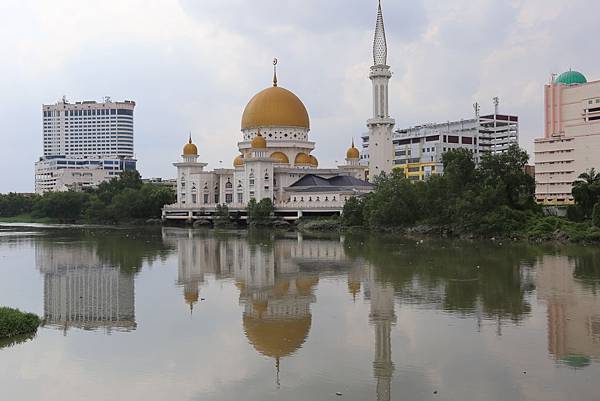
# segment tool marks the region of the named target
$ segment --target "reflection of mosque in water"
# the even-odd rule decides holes
[[[103,263],[98,257],[95,247],[79,243],[67,244],[46,244],[36,241],[36,266],[44,276],[44,317],[47,325],[66,330],[71,327],[92,330],[104,328],[108,334],[114,329],[126,331],[135,329],[134,280],[133,274],[123,273],[120,268]]]
[[[537,268],[537,282],[538,298],[544,300],[547,304],[548,342],[548,351],[557,359],[575,368],[585,366],[590,363],[590,358],[600,358],[600,296],[592,291],[586,291],[582,282],[574,278],[576,259],[568,259],[564,256],[544,255]]]
[[[240,292],[239,302],[244,306],[242,321],[244,332],[249,342],[257,352],[274,360],[278,374],[280,361],[298,351],[307,340],[311,327],[312,317],[310,307],[316,301],[315,292],[320,278],[345,272],[348,276],[348,289],[354,300],[361,291],[361,283],[365,283],[364,295],[371,303],[370,321],[375,328],[375,359],[373,365],[376,378],[378,400],[389,400],[392,374],[394,369],[391,357],[391,328],[395,321],[393,288],[376,280],[375,270],[366,266],[362,260],[353,260],[346,256],[340,242],[304,239],[301,233],[294,233],[289,237],[252,244],[245,238],[233,237],[219,238],[202,236],[193,230],[163,228],[164,241],[176,243],[178,251],[178,285],[182,286],[185,300],[192,307],[198,300],[200,287],[206,273],[213,274],[218,278],[232,278]]]

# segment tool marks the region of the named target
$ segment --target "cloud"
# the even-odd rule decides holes
[[[271,83],[271,59],[278,56],[280,84],[294,91],[305,102],[312,120],[311,138],[317,142],[316,153],[323,167],[342,159],[347,144],[366,130],[365,123],[371,112],[370,83],[368,79],[376,2],[361,0],[285,0],[228,0],[213,2],[185,0],[76,2],[66,1],[4,0],[0,6],[0,92],[3,97],[0,160],[1,171],[11,171],[0,179],[0,191],[33,191],[33,163],[41,154],[40,105],[58,100],[63,94],[72,100],[99,99],[109,94],[114,99],[134,99],[137,103],[135,149],[142,175],[172,177],[176,173],[171,164],[178,157],[190,129],[199,147],[201,158],[213,167],[229,166],[236,153],[242,109],[253,94]],[[587,39],[599,36],[600,28],[594,17],[600,12],[600,4],[582,0],[442,1],[437,0],[401,1],[385,0],[383,5],[392,71],[390,111],[398,127],[471,117],[473,101],[481,102],[483,113],[492,109],[491,97],[500,96],[502,111],[519,114],[521,125],[521,144],[531,151],[531,140],[540,135],[542,124],[542,88],[550,74],[573,67],[583,71],[590,80],[600,76],[600,56],[590,50]]]

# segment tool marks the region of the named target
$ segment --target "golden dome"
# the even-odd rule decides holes
[[[239,156],[236,156],[233,162],[233,166],[236,167],[238,167],[243,166],[244,162],[243,156],[241,155],[237,155]]]
[[[315,167],[318,167],[318,161],[316,157],[312,155],[309,155],[310,164]]]
[[[352,146],[347,150],[346,157],[348,159],[358,159],[360,158],[360,154],[358,149],[354,146],[354,140],[352,140]]]
[[[311,163],[310,156],[309,156],[305,153],[301,152],[297,154],[295,158],[295,163],[296,165],[301,164],[309,164]]]
[[[311,318],[308,316],[298,319],[259,319],[244,315],[243,319],[243,323],[245,334],[249,341],[257,351],[263,355],[274,358],[281,358],[290,355],[301,347],[304,343],[309,333],[311,325]]]
[[[270,157],[276,159],[277,161],[277,163],[288,164],[289,164],[289,159],[286,154],[285,154],[282,152],[277,151],[277,152],[272,153]]]
[[[316,275],[312,277],[301,277],[296,280],[296,286],[300,295],[309,295],[313,292],[313,287],[317,285],[319,281],[319,279]]]
[[[183,155],[186,156],[197,156],[198,154],[197,146],[196,145],[192,143],[191,134],[188,143],[184,146],[183,151]]]
[[[308,113],[303,103],[295,94],[288,90],[277,86],[264,89],[253,97],[246,106],[242,116],[241,129],[275,126],[278,127],[300,127],[308,129],[310,128]]]
[[[252,139],[251,143],[251,147],[254,149],[264,149],[267,147],[267,143],[264,137],[258,131],[258,134]]]

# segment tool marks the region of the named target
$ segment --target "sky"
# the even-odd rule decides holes
[[[0,192],[33,192],[35,161],[42,153],[41,105],[55,103],[65,95],[69,101],[98,100],[108,95],[114,100],[135,100],[135,153],[142,176],[172,178],[177,170],[170,164],[178,160],[190,130],[199,149],[200,160],[209,163],[209,168],[230,167],[241,139],[240,124],[243,108],[253,95],[271,84],[273,58],[277,56],[279,85],[295,92],[306,105],[311,119],[310,139],[316,142],[315,154],[324,168],[341,162],[353,137],[358,142],[372,111],[369,68],[372,63],[372,46],[377,0],[102,0],[37,0],[0,0],[0,138]],[[390,113],[399,127],[473,117],[473,102],[480,102],[482,114],[493,111],[492,97],[500,97],[500,112],[516,114],[520,117],[520,145],[532,154],[533,139],[542,135],[543,117],[543,86],[552,75],[572,68],[582,72],[590,80],[600,79],[600,55],[594,42],[600,35],[600,2],[590,0],[382,0],[388,47],[388,62],[394,74],[390,83]]]

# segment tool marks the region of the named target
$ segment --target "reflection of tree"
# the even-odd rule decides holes
[[[526,299],[526,294],[534,288],[533,280],[527,267],[533,264],[538,251],[531,247],[520,245],[503,245],[466,242],[458,245],[447,241],[428,241],[417,245],[414,240],[402,240],[397,238],[382,236],[350,236],[345,239],[344,246],[348,255],[363,256],[377,268],[377,279],[392,284],[398,297],[407,303],[433,304],[444,310],[466,314],[471,314],[478,311],[490,317],[520,321],[530,310],[530,306]]]
[[[37,334],[33,333],[31,334],[26,334],[14,336],[7,338],[0,339],[0,349],[5,348],[11,347],[18,344],[26,342],[33,339],[36,335]]]
[[[55,247],[56,241],[61,241],[66,246],[82,249],[87,249],[96,255],[101,264],[122,268],[124,273],[134,273],[140,270],[145,261],[153,262],[159,258],[163,260],[173,250],[163,242],[160,228],[134,228],[128,229],[100,228],[89,228],[63,229],[57,230],[50,235],[41,237],[39,241],[50,247]]]
[[[573,258],[575,262],[574,277],[579,282],[585,287],[591,290],[596,295],[600,290],[600,253],[595,249],[579,247],[573,249],[569,254],[573,254]]]

